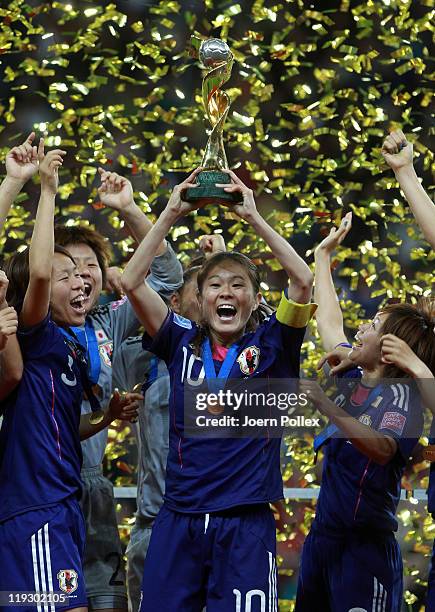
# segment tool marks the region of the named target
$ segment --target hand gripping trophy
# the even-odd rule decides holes
[[[221,171],[229,168],[225,152],[222,133],[224,124],[230,107],[230,97],[221,88],[230,78],[234,58],[226,42],[219,39],[213,38],[201,41],[197,37],[192,37],[192,47],[199,49],[199,58],[203,67],[207,71],[202,84],[202,98],[205,111],[212,128],[201,164],[203,169],[197,177],[198,187],[186,190],[185,199],[190,202],[202,205],[211,203],[218,204],[218,203],[229,204],[241,201],[242,197],[240,193],[227,193],[221,188],[216,187],[215,183],[230,183],[229,175]]]

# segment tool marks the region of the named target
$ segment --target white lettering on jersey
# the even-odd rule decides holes
[[[334,400],[334,402],[337,406],[342,407],[345,405],[346,401],[346,396],[343,394],[339,394]]]
[[[74,362],[72,355],[68,355],[68,366],[70,369],[73,379],[69,379],[65,373],[61,374],[61,379],[66,385],[71,386],[75,386],[77,383],[76,378],[73,371],[72,370],[72,366]]]
[[[188,384],[194,386],[198,386],[202,384],[204,380],[205,376],[204,365],[202,367],[197,380],[193,380],[191,377],[192,371],[193,366],[196,360],[202,361],[193,354],[188,356],[187,348],[182,346],[183,352],[183,364],[181,378],[181,382],[187,381]],[[187,365],[187,374],[186,371],[186,363]],[[186,361],[189,357],[188,362]]]

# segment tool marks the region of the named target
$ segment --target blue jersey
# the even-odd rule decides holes
[[[357,410],[356,418],[364,424],[379,432],[396,440],[397,451],[394,457],[385,465],[379,465],[354,447],[350,441],[338,436],[330,438],[325,445],[321,488],[317,505],[315,522],[329,529],[341,531],[347,529],[371,529],[383,531],[396,531],[398,526],[395,514],[400,497],[401,481],[405,466],[417,442],[423,427],[423,418],[417,391],[406,381],[395,380],[393,384],[379,384],[375,389],[364,388],[363,383],[357,383],[357,387],[353,392],[352,398],[364,398],[358,407],[358,401],[353,402]],[[350,400],[343,393],[335,399],[339,405],[350,404]],[[348,410],[352,415],[352,408]]]
[[[83,392],[77,355],[56,324],[47,317],[42,323],[29,329],[19,330],[18,335],[24,363],[23,377],[16,391],[6,400],[3,424],[0,433],[0,522],[24,512],[50,506],[72,496],[79,496],[81,489],[80,472],[82,457],[79,436],[80,410]]]
[[[435,462],[431,462],[430,465],[429,483],[428,488],[428,511],[435,519]],[[429,444],[434,445],[435,443],[435,418],[433,418],[431,428],[430,435]]]
[[[185,384],[194,386],[205,377],[202,358],[196,354],[191,345],[199,330],[196,324],[170,312],[154,340],[145,334],[142,347],[151,351],[166,362],[170,376],[171,388],[169,403],[170,417],[169,450],[167,465],[165,500],[167,507],[177,512],[200,513],[215,512],[235,506],[273,501],[283,497],[282,482],[280,470],[280,439],[187,438],[184,434],[183,402]],[[291,317],[285,322],[285,315],[273,315],[261,324],[255,332],[246,333],[238,342],[238,355],[229,374],[229,379],[239,379],[253,376],[265,378],[285,378],[298,377],[301,346],[306,326],[290,327]],[[290,304],[284,296],[281,304]]]

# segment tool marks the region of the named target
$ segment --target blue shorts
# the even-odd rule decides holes
[[[227,612],[231,610],[258,612],[264,611],[277,612],[276,532],[274,519],[268,503],[229,510],[219,513],[196,515],[173,512],[163,506],[155,521],[145,562],[141,596],[140,612],[201,612],[206,605],[207,612]]]
[[[0,606],[1,612],[54,612],[59,609],[63,611],[73,608],[87,606],[86,591],[82,567],[85,533],[83,516],[78,503],[75,499],[69,499],[54,506],[26,512],[0,523],[0,557],[1,561],[0,582],[0,591],[10,593],[19,591],[39,594],[33,602],[29,601],[29,606],[13,606],[13,595],[10,606]]]
[[[326,612],[358,612],[362,611],[391,612],[400,612],[402,604],[403,586],[403,569],[400,549],[393,534],[372,533],[368,531],[363,533],[349,532],[345,534],[334,534],[319,528],[314,524],[304,543],[301,560],[295,612],[312,612],[317,609]]]

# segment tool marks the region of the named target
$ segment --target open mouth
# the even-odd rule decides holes
[[[233,305],[229,304],[223,304],[219,306],[218,306],[216,311],[219,318],[223,321],[229,321],[233,320],[237,313],[237,310]]]
[[[71,307],[79,314],[85,314],[85,310],[84,305],[85,296],[82,294],[80,294],[72,300],[70,302]]]
[[[84,284],[84,293],[86,298],[89,297],[90,294],[92,290],[92,288],[91,284],[85,281]]]

